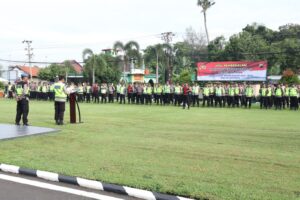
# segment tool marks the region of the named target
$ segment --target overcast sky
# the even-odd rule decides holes
[[[135,40],[139,42],[143,49],[146,45],[162,42],[158,34],[168,31],[176,33],[175,41],[182,40],[186,28],[192,26],[197,32],[204,32],[203,17],[200,8],[196,6],[197,0],[0,0],[0,59],[21,60],[26,60],[23,41],[24,39],[33,41],[34,54],[33,61],[59,62],[68,59],[82,60],[82,52],[84,48],[89,48],[98,53],[103,49],[112,47],[113,43],[118,40],[124,41]],[[238,32],[248,24],[255,22],[261,23],[272,29],[277,30],[279,26],[289,23],[300,23],[300,0],[295,0],[216,0],[216,4],[208,11],[208,28],[212,39],[222,34],[227,38],[231,35]],[[4,67],[12,63],[0,62]]]

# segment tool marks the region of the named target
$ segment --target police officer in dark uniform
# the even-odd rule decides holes
[[[25,126],[29,126],[28,122],[29,104],[29,92],[28,75],[26,74],[22,74],[21,77],[22,80],[17,82],[15,89],[17,104],[17,110],[15,122],[16,125],[20,125],[20,121],[22,117],[23,125]]]

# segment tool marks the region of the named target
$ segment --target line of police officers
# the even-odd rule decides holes
[[[88,84],[70,85],[73,87],[77,87],[79,102],[91,102],[91,98],[94,103],[100,103],[100,97],[101,99],[101,103],[114,103],[115,99],[119,104],[125,104],[126,96],[128,104],[141,104],[150,105],[154,103],[158,105],[168,105],[172,104],[176,106],[183,105],[188,107],[191,105],[200,107],[200,100],[202,100],[202,107],[240,107],[251,108],[252,103],[257,99],[260,103],[260,108],[271,109],[269,108],[282,109],[289,108],[296,111],[299,107],[300,96],[299,98],[300,86],[294,85],[284,85],[280,84],[274,85],[261,84],[258,94],[255,94],[254,85],[243,83],[238,84],[234,83],[229,84],[227,83],[212,83],[206,84],[202,88],[196,83],[190,86],[187,84],[180,85],[179,83],[173,84],[168,83],[164,85],[158,84],[143,83],[125,84],[120,83],[116,85],[103,83],[99,85],[97,83],[91,86]]]
[[[200,99],[202,99],[202,107],[240,107],[251,108],[252,103],[255,98],[259,99],[261,109],[270,109],[273,107],[277,110],[288,108],[295,110],[299,110],[300,95],[300,86],[295,85],[281,85],[283,84],[272,85],[262,84],[259,90],[259,95],[255,96],[253,84],[239,84],[233,83],[229,84],[217,83],[212,83],[206,84],[202,88],[195,82],[191,87],[187,84],[180,85],[179,83],[162,85],[158,83],[153,85],[149,83],[129,83],[128,85],[121,83],[115,85],[111,83],[107,84],[106,83],[89,85],[84,83],[76,85],[72,83],[68,87],[70,91],[77,91],[77,101],[90,103],[91,99],[95,103],[99,103],[101,97],[101,103],[114,103],[115,99],[119,104],[125,104],[126,97],[129,104],[153,105],[152,103],[159,105],[168,105],[181,106],[184,108],[192,106],[200,106]],[[65,109],[65,103],[68,97],[67,93],[67,86],[65,86],[63,77],[60,77],[58,82],[52,84],[48,83],[36,84],[37,83],[28,84],[28,76],[24,73],[19,81],[14,85],[9,84],[6,91],[8,98],[12,98],[15,94],[17,101],[17,111],[15,123],[19,126],[21,118],[23,118],[23,124],[28,125],[29,99],[46,100],[51,100],[55,101],[55,120],[57,125],[63,124],[63,117]]]

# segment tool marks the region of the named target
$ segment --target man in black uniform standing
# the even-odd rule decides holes
[[[22,80],[18,82],[17,82],[15,91],[16,93],[17,106],[17,110],[15,122],[16,125],[20,125],[20,121],[22,117],[23,125],[25,126],[29,126],[28,122],[29,104],[29,92],[28,75],[26,74],[22,74],[21,77]]]

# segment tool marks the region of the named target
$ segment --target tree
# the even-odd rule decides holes
[[[227,44],[226,40],[225,40],[224,36],[220,36],[211,41],[210,44],[208,46],[208,60],[211,61],[221,61],[226,60],[225,56],[224,55],[224,51]]]
[[[66,76],[69,72],[75,73],[75,71],[68,63],[68,61],[66,61],[62,64],[51,64],[50,66],[43,68],[39,71],[38,78],[42,80],[50,81],[54,81],[55,77],[62,76]]]
[[[244,31],[240,33],[232,36],[229,41],[225,48],[224,56],[229,60],[237,61],[242,60],[253,60],[251,61],[260,60],[267,60],[267,54],[262,54],[262,52],[268,52],[270,51],[270,47],[265,39],[260,36],[256,35],[252,35],[251,33]]]
[[[95,82],[115,83],[119,81],[120,79],[120,71],[118,67],[118,59],[109,54],[102,53],[100,54],[93,54],[93,56],[88,57],[85,61],[84,71],[83,73],[84,77],[89,78],[90,78],[93,71],[94,69],[95,77]]]
[[[91,67],[92,69],[92,83],[95,83],[95,55],[91,49],[86,48],[86,50],[85,48],[82,54],[84,62],[85,61],[90,58],[91,58],[91,61],[88,66],[87,64],[86,67]]]
[[[137,63],[138,66],[140,66],[142,61],[141,57],[139,44],[135,41],[129,41],[129,42],[125,44],[120,41],[118,41],[114,43],[113,48],[115,52],[119,53],[119,59],[122,59],[123,61],[123,72],[125,75],[125,71],[130,69],[129,68],[130,62]]]
[[[192,84],[192,78],[191,80],[192,74],[189,70],[183,70],[180,74],[180,75],[176,77],[173,81],[173,82],[181,84],[186,84],[184,83]]]
[[[208,45],[210,41],[209,39],[209,35],[207,25],[207,10],[212,7],[215,3],[213,0],[198,0],[197,3],[197,5],[201,7],[202,9],[202,10],[204,17],[204,23],[206,32],[207,40]]]

